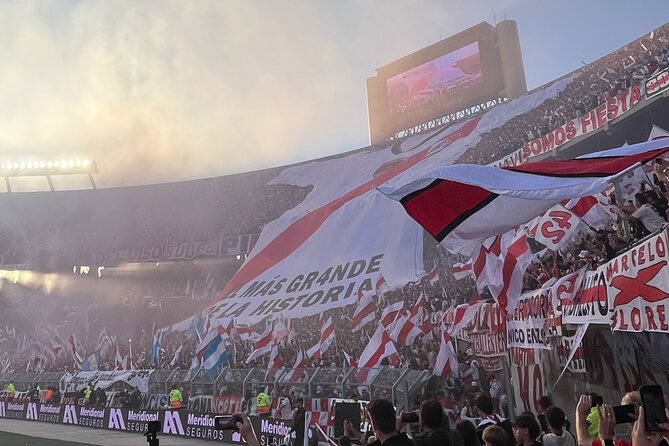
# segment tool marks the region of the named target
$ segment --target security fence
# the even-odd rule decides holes
[[[177,387],[184,391],[185,403],[200,409],[204,412],[216,412],[217,402],[232,398],[238,402],[251,402],[243,406],[243,410],[252,411],[256,394],[263,389],[276,397],[291,396],[313,399],[349,399],[353,397],[363,400],[382,398],[391,399],[399,409],[409,408],[412,402],[432,376],[426,371],[382,367],[371,369],[339,368],[306,368],[294,370],[284,370],[274,376],[263,369],[235,369],[225,368],[215,375],[202,370],[190,374],[187,370],[101,371],[79,372],[75,374],[61,372],[19,373],[0,374],[0,390],[4,390],[11,381],[18,392],[27,392],[37,385],[43,390],[49,387],[60,389],[60,395],[73,395],[83,389],[88,383],[104,389],[108,396],[106,406],[122,405],[124,400],[116,396],[137,388],[143,393],[142,408],[155,409],[162,408],[171,389]]]

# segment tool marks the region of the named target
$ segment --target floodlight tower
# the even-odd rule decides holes
[[[7,190],[7,192],[12,192],[10,178],[15,177],[45,177],[51,191],[55,191],[51,176],[82,175],[88,175],[91,186],[94,190],[97,188],[92,174],[100,173],[95,162],[87,159],[68,159],[70,160],[46,161],[32,161],[10,162],[0,163],[0,176],[4,177]]]

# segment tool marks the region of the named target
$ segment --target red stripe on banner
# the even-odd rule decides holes
[[[405,159],[373,179],[357,187],[340,197],[300,217],[272,240],[259,252],[245,263],[241,267],[221,292],[217,293],[213,300],[217,301],[224,298],[244,284],[252,280],[290,255],[309,239],[332,214],[351,201],[374,189],[416,165],[428,156],[433,144],[429,144],[427,148]],[[453,137],[457,139],[467,136],[475,130],[481,117],[474,117],[465,123],[457,130],[439,136],[435,143]]]
[[[497,196],[483,188],[449,180],[442,180],[438,179],[425,188],[408,195],[400,200],[407,213],[418,222],[430,234],[436,239],[440,241],[453,229],[471,215]]]
[[[503,274],[503,287],[498,298],[498,303],[503,309],[507,309],[509,288],[512,285],[513,273],[517,267],[518,259],[529,250],[526,237],[524,236],[515,241],[508,249],[505,257],[502,274]],[[522,275],[521,277],[521,283],[522,281]]]
[[[587,196],[579,199],[576,203],[570,210],[576,215],[580,218],[582,218],[595,206],[599,204],[597,198],[593,196]]]
[[[590,158],[566,160],[550,160],[534,162],[518,166],[502,167],[506,170],[531,174],[560,177],[579,177],[584,176],[591,177],[608,176],[613,175],[622,171],[637,163],[643,163],[654,160],[655,158],[660,157],[669,152],[669,148],[664,148],[656,150],[633,155],[612,157]]]

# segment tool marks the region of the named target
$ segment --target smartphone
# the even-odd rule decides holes
[[[658,425],[660,423],[666,423],[667,421],[664,404],[663,393],[661,386],[655,384],[651,385],[642,385],[639,390],[644,411],[646,428],[647,431],[661,431]]]
[[[402,414],[402,422],[403,424],[410,423],[418,423],[419,421],[419,415],[414,412],[408,412]]]
[[[636,420],[636,413],[635,408],[637,407],[633,404],[614,406],[613,408],[615,419],[616,424],[634,423]]]
[[[547,423],[546,416],[543,414],[541,414],[537,417],[540,424],[541,428],[543,432],[549,432],[549,428]]]
[[[241,417],[233,415],[224,415],[222,416],[214,416],[214,428],[217,430],[229,430],[236,431],[238,430],[236,422],[242,422]]]
[[[603,405],[603,397],[594,392],[589,394],[591,396],[592,404],[593,407]]]

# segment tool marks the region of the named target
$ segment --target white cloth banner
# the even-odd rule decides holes
[[[151,370],[130,371],[124,370],[122,371],[82,371],[77,373],[67,380],[64,389],[65,392],[74,392],[82,390],[90,383],[97,388],[106,389],[116,383],[120,382],[124,382],[134,387],[137,387],[140,391],[145,393],[149,392],[149,379],[152,373]]]
[[[546,325],[546,321],[548,314],[552,309],[550,296],[551,290],[550,287],[522,294],[518,299],[514,307],[510,307],[508,314],[507,327],[507,337],[508,347],[530,348],[537,349],[550,349]]]
[[[531,94],[494,108],[483,115],[390,145],[371,147],[328,159],[310,162],[284,169],[269,185],[285,184],[312,188],[304,201],[265,226],[249,257],[225,289],[217,295],[218,302],[212,308],[212,316],[222,318],[233,317],[243,323],[254,322],[269,317],[301,317],[321,313],[326,309],[355,304],[358,291],[374,290],[373,285],[380,274],[391,288],[398,288],[425,275],[422,269],[422,249],[423,231],[403,210],[400,204],[387,199],[376,188],[407,173],[424,174],[439,166],[452,164],[480,140],[480,135],[507,122],[515,116],[533,109],[565,88],[573,78],[566,78]]]
[[[669,332],[669,274],[667,250],[667,234],[666,230],[638,245],[609,262],[606,268],[606,278],[608,286],[608,297],[613,313],[610,321],[612,330],[637,332],[644,331]]]

